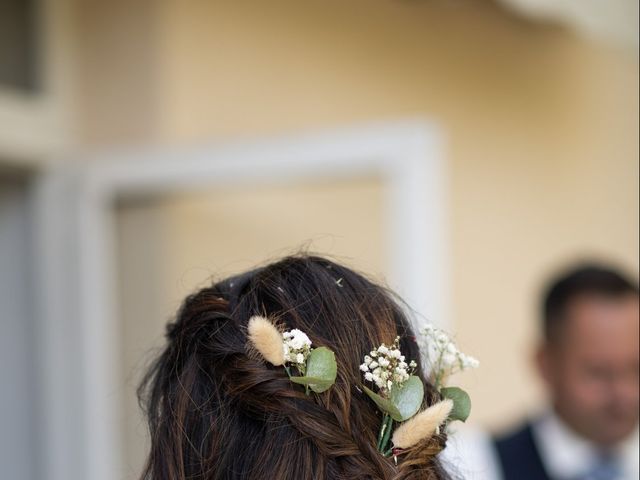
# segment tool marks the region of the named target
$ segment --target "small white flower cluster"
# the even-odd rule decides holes
[[[365,381],[369,381],[375,383],[383,397],[387,397],[389,392],[394,385],[400,385],[409,379],[410,375],[417,366],[416,362],[412,360],[408,364],[405,360],[405,356],[400,353],[399,346],[400,337],[396,337],[394,343],[388,347],[384,343],[364,357],[364,363],[360,365],[360,369],[364,374]]]
[[[305,333],[297,329],[293,329],[290,331],[286,331],[282,334],[283,338],[284,361],[296,364],[298,369],[303,370],[308,356],[309,356],[312,342]]]
[[[420,330],[421,337],[418,341],[423,358],[429,367],[432,379],[437,385],[442,384],[447,377],[455,373],[480,366],[479,361],[473,357],[465,354],[459,350],[451,338],[442,330],[431,325],[428,325]]]

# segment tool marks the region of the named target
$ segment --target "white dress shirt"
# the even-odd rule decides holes
[[[532,421],[533,435],[545,468],[552,477],[560,480],[576,478],[588,471],[597,457],[598,452],[597,448],[573,432],[551,411],[547,411]],[[455,478],[461,478],[465,480],[503,480],[498,458],[492,443],[490,435],[479,429],[454,423],[452,427],[456,430],[449,437],[446,448],[441,454],[445,465]],[[637,430],[613,452],[623,473],[621,480],[636,480],[640,479],[639,435]]]
[[[597,447],[575,433],[552,411],[548,411],[532,423],[533,434],[535,442],[547,471],[554,479],[567,479],[578,478],[586,473],[598,457],[599,453]],[[622,472],[623,480],[639,480],[639,455],[638,451],[639,443],[638,429],[630,437],[611,452]]]

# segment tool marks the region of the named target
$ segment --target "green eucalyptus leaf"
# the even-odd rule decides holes
[[[314,392],[321,393],[329,389],[335,382],[337,375],[337,366],[334,352],[326,347],[320,347],[312,350],[307,358],[306,369],[306,375],[302,377],[291,377],[292,382],[309,386]]]
[[[399,387],[393,387],[390,392],[390,398],[386,399],[375,393],[365,386],[363,386],[364,391],[376,404],[383,412],[388,414],[396,421],[401,422],[407,420],[416,414],[422,404],[424,393],[424,387],[422,382],[418,376],[410,376],[408,380]]]
[[[297,384],[307,385],[315,391],[320,393],[326,390],[332,386],[334,382],[330,381],[321,378],[315,377],[303,376],[301,377],[290,377],[290,381]]]
[[[454,403],[453,408],[449,416],[450,419],[455,420],[459,420],[463,422],[469,417],[471,409],[471,400],[469,396],[465,391],[458,387],[445,387],[440,390],[440,393],[446,398],[451,399]]]
[[[390,399],[400,414],[400,418],[393,418],[397,421],[405,421],[415,415],[422,405],[424,394],[424,386],[422,380],[415,375],[411,375],[408,380],[401,384],[399,388],[393,387],[390,393]]]
[[[362,387],[364,391],[376,404],[381,411],[391,416],[394,420],[401,421],[397,418],[401,418],[401,414],[395,405],[389,400],[384,398],[371,390],[365,386]]]

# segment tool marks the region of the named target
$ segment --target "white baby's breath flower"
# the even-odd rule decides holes
[[[458,360],[458,356],[454,354],[448,352],[444,352],[441,358],[442,366],[447,369],[451,370],[451,369],[455,368],[455,365]]]
[[[311,342],[307,335],[303,332],[297,329],[294,329],[289,332],[291,335],[289,343],[292,349],[298,350],[302,349],[306,346],[309,347],[311,346]]]
[[[374,383],[383,397],[387,397],[394,385],[400,385],[410,378],[410,374],[417,366],[415,361],[411,367],[405,362],[405,357],[401,353],[399,347],[400,337],[397,337],[392,345],[388,345],[382,344],[364,358],[364,363],[359,367],[364,373],[364,380]],[[410,371],[406,370],[410,367]]]
[[[304,373],[307,359],[311,351],[312,342],[306,334],[298,329],[293,329],[282,333],[284,362],[293,363],[300,372]]]
[[[430,376],[432,381],[437,386],[441,386],[448,377],[457,372],[472,368],[476,368],[480,365],[476,359],[465,354],[459,350],[452,339],[442,330],[431,325],[427,325],[419,331],[421,335],[418,341],[424,361],[428,367]]]
[[[479,361],[475,358],[471,356],[463,354],[460,355],[460,360],[462,365],[462,369],[478,368],[479,364]]]

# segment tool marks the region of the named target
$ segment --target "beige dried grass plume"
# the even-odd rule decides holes
[[[281,333],[271,321],[262,316],[254,316],[250,318],[248,325],[248,333],[249,339],[253,345],[264,358],[270,363],[277,366],[282,365],[285,363],[283,344],[283,338]]]
[[[394,447],[404,449],[410,448],[425,439],[429,438],[435,434],[438,428],[446,419],[449,415],[453,407],[453,400],[446,399],[429,407],[402,424],[396,429],[393,435],[392,440]]]

